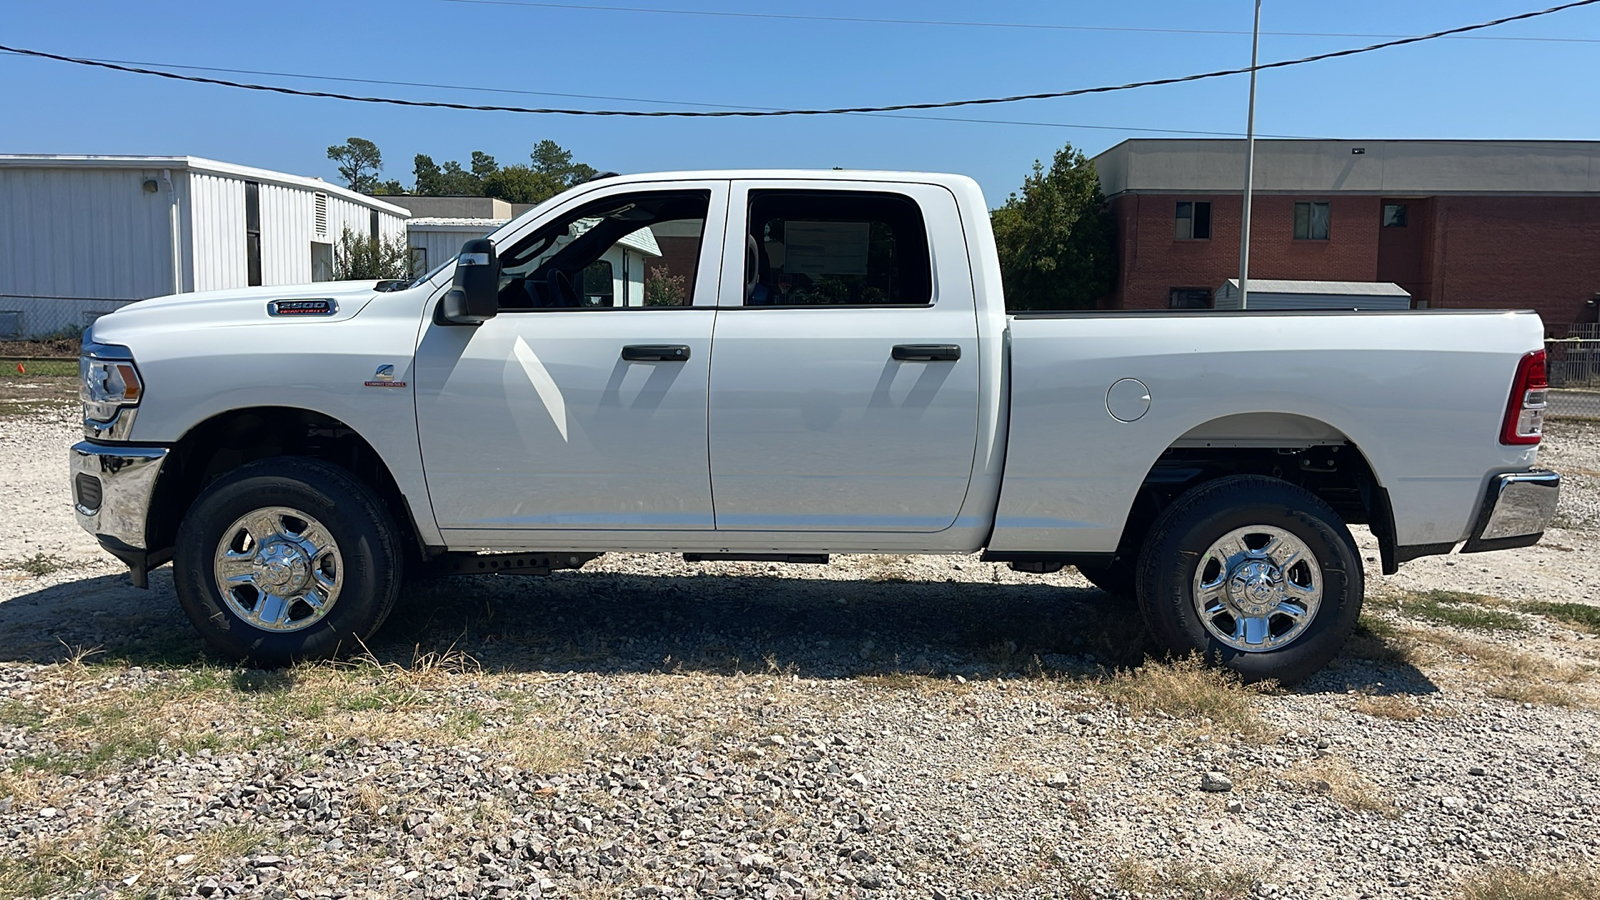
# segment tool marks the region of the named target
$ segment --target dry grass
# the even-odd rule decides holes
[[[1458,667],[1459,671],[1452,673],[1446,668],[1444,673],[1469,686],[1481,686],[1489,696],[1521,703],[1557,706],[1600,706],[1593,692],[1582,687],[1593,678],[1596,666],[1575,664],[1534,653],[1519,652],[1448,628],[1408,627],[1364,614],[1346,654],[1374,660],[1387,655],[1389,660],[1423,667],[1437,675],[1442,667]],[[1412,716],[1400,703],[1367,698],[1357,703],[1356,709],[1369,714],[1403,719]],[[1461,603],[1499,603],[1492,598],[1451,592],[1430,592],[1449,595]],[[1491,609],[1481,609],[1477,612],[1512,615]],[[1363,646],[1363,629],[1367,632],[1366,642],[1377,646]],[[1443,605],[1454,601],[1435,597]]]
[[[1363,613],[1343,650],[1344,655],[1390,665],[1415,665],[1419,660],[1416,643],[1409,633],[1386,618],[1381,618],[1369,613]]]
[[[1337,803],[1353,811],[1374,812],[1390,817],[1398,816],[1400,810],[1378,785],[1356,771],[1344,760],[1331,756],[1317,759],[1294,767],[1279,775],[1280,779],[1307,793],[1327,796]]]
[[[1500,608],[1505,605],[1500,599],[1485,595],[1456,591],[1430,590],[1426,591],[1404,591],[1395,597],[1397,608],[1404,615],[1454,627],[1488,631],[1527,631],[1529,626],[1521,616]]]
[[[1564,662],[1536,654],[1516,651],[1446,632],[1431,632],[1418,637],[1446,654],[1466,657],[1466,676],[1483,683],[1489,696],[1516,702],[1555,706],[1595,706],[1593,693],[1582,688],[1594,675],[1595,667]]]
[[[1158,868],[1140,859],[1129,857],[1120,861],[1115,872],[1116,887],[1138,898],[1162,898],[1166,900],[1244,900],[1255,897],[1267,873],[1262,869],[1248,865],[1226,871],[1205,867],[1183,868]]]
[[[1099,683],[1104,693],[1136,715],[1162,715],[1227,732],[1235,732],[1251,737],[1265,737],[1266,730],[1257,713],[1258,697],[1273,688],[1270,684],[1245,684],[1233,673],[1206,665],[1199,657],[1192,657],[1164,663],[1150,662],[1135,669],[1119,671],[1109,679]]]
[[[410,665],[383,663],[369,656],[349,662],[307,664],[276,672],[208,667],[158,674],[148,683],[126,678],[122,668],[76,660],[46,668],[22,713],[34,724],[30,730],[55,748],[20,760],[9,775],[14,780],[30,773],[94,774],[128,760],[203,750],[245,750],[298,737],[313,737],[321,745],[358,745],[397,740],[418,740],[435,747],[484,746],[512,764],[540,773],[574,766],[604,736],[561,729],[548,701],[522,690],[516,676],[485,676],[471,659],[459,653],[417,654]]]
[[[36,577],[41,577],[60,571],[74,568],[75,564],[55,554],[38,553],[26,558],[17,560],[0,560],[0,569],[20,572]]]
[[[1521,604],[1521,609],[1561,622],[1577,630],[1589,633],[1600,633],[1600,606],[1578,603],[1557,603],[1540,601]]]
[[[1600,895],[1600,880],[1590,873],[1566,872],[1533,872],[1513,867],[1501,867],[1484,871],[1468,877],[1461,886],[1460,893],[1462,900],[1589,900]]]
[[[20,838],[19,854],[0,856],[0,897],[54,897],[91,889],[99,882],[123,882],[132,896],[167,896],[160,889],[189,883],[201,873],[217,870],[225,861],[249,854],[272,844],[275,851],[287,852],[266,829],[237,827],[213,829],[191,840],[176,840],[156,830],[138,827],[120,818],[105,822],[89,822],[67,835]],[[179,855],[194,856],[179,867],[175,860]]]
[[[1413,721],[1421,718],[1429,712],[1414,700],[1398,695],[1362,695],[1354,702],[1353,707],[1356,711],[1375,718],[1385,718],[1398,721]]]

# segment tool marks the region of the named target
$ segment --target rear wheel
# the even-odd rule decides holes
[[[211,648],[236,659],[274,666],[353,651],[381,625],[393,606],[401,579],[402,560],[393,524],[376,495],[346,472],[320,460],[283,456],[248,464],[222,477],[203,492],[182,521],[175,546],[174,579],[181,605]]]
[[[1251,679],[1272,679],[1292,684],[1319,670],[1337,655],[1359,617],[1364,589],[1360,559],[1348,529],[1327,504],[1306,490],[1277,479],[1243,474],[1208,482],[1182,495],[1156,522],[1141,554],[1138,576],[1140,605],[1153,634],[1170,650],[1181,653],[1197,651]]]

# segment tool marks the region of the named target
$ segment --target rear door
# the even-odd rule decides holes
[[[733,182],[710,382],[710,460],[717,530],[745,531],[934,532],[954,524],[971,479],[978,426],[977,326],[971,277],[954,195],[940,186],[801,180],[751,180]]]

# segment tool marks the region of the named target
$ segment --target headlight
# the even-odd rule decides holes
[[[107,423],[114,419],[123,408],[137,406],[142,393],[142,382],[133,361],[131,352],[125,347],[101,344],[85,341],[80,359],[80,393],[86,425],[92,423]]]

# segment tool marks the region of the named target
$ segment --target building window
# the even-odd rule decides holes
[[[1191,202],[1185,201],[1176,203],[1175,232],[1175,240],[1202,240],[1211,238],[1211,204],[1208,200]]]
[[[409,252],[409,271],[413,277],[419,277],[428,272],[426,247],[410,247]]]
[[[261,246],[260,183],[248,181],[245,184],[245,218],[247,265],[247,286],[259,286],[263,285],[262,274]]]
[[[1386,228],[1395,227],[1407,227],[1407,204],[1383,204],[1382,226]]]
[[[373,241],[379,240],[380,230],[379,214],[377,210],[369,210],[369,226],[370,236]]]
[[[1296,202],[1294,210],[1294,238],[1298,240],[1327,240],[1329,235],[1330,205],[1326,202]]]
[[[1169,293],[1169,308],[1182,310],[1189,309],[1207,309],[1212,308],[1211,290],[1205,288],[1170,288]]]

